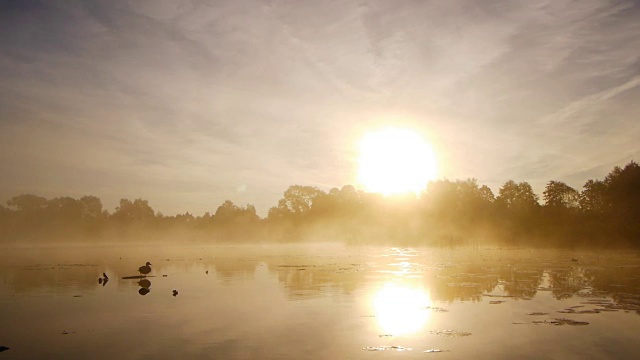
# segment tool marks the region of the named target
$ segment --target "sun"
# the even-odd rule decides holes
[[[435,155],[431,147],[417,132],[408,129],[398,128],[385,128],[380,130],[369,133],[361,140],[360,147],[358,178],[359,183],[368,191],[389,195],[405,193],[418,193],[423,190],[428,182],[435,179],[437,172]]]

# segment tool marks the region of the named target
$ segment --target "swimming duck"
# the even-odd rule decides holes
[[[149,262],[145,262],[147,263],[143,266],[139,267],[138,271],[139,271],[140,274],[145,275],[149,274],[151,271],[151,269],[150,265],[153,265]]]

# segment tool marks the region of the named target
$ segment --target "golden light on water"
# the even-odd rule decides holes
[[[427,308],[429,305],[429,298],[422,289],[407,287],[391,283],[383,287],[379,292],[374,295],[373,303],[377,320],[381,331],[385,334],[395,335],[394,336],[416,332],[425,326],[429,318],[429,312]]]
[[[408,129],[396,128],[387,128],[367,134],[360,143],[360,151],[358,175],[358,181],[367,191],[380,193],[387,195],[413,192],[417,193],[424,189],[428,181],[435,179],[437,172],[435,155],[430,145],[416,132]]]

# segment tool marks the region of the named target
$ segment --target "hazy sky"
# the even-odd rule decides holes
[[[369,130],[386,125],[413,127],[432,143],[439,162],[439,176],[451,179],[474,177],[495,191],[507,180],[529,181],[539,194],[548,180],[561,180],[579,189],[588,178],[603,178],[614,166],[640,159],[640,2],[595,0],[503,1],[452,0],[440,1],[176,1],[54,1],[0,0],[0,202],[24,192],[47,197],[97,195],[111,212],[120,198],[146,198],[153,208],[168,215],[188,211],[198,215],[216,209],[226,198],[240,205],[252,202],[263,215],[290,184],[313,185],[325,190],[356,182],[358,140]]]

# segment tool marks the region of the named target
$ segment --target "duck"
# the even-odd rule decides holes
[[[151,268],[150,265],[153,265],[149,262],[145,262],[147,263],[143,266],[139,267],[139,269],[138,270],[140,274],[145,275],[145,276],[151,272]]]

